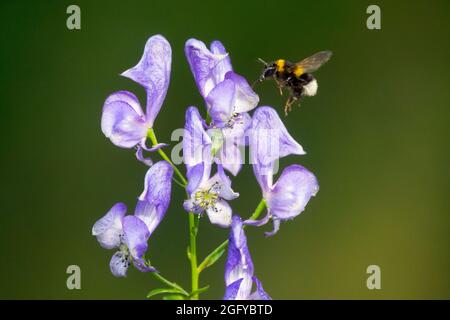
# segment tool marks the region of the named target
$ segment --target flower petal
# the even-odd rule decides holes
[[[158,144],[151,147],[150,148],[146,146],[146,139],[144,138],[141,143],[137,146],[137,150],[135,154],[137,159],[149,167],[153,165],[153,160],[149,157],[145,157],[144,155],[144,151],[151,152],[157,151],[158,150],[168,145],[164,143],[158,143]]]
[[[137,217],[133,215],[130,215],[123,218],[124,241],[127,246],[131,256],[134,259],[141,259],[144,254],[147,250],[148,246],[147,242],[149,237],[150,237],[150,233],[145,223]]]
[[[147,40],[142,58],[136,66],[122,73],[122,75],[129,78],[143,86],[147,92],[147,108],[146,112],[147,118],[147,124],[152,127],[155,119],[160,110],[166,95],[170,80],[171,64],[172,54],[169,42],[162,35],[155,35]]]
[[[97,237],[98,241],[103,248],[110,249],[120,246],[120,237],[123,232],[122,227],[122,218],[125,216],[127,209],[126,205],[122,203],[117,203],[100,219],[95,223],[92,229],[92,235]]]
[[[201,183],[203,179],[205,173],[204,168],[205,170],[205,165],[204,163],[200,163],[190,168],[187,172],[187,177],[188,183],[186,188],[189,195],[190,195],[196,190],[197,190]]]
[[[274,162],[280,158],[292,154],[305,154],[301,145],[296,142],[288,132],[275,110],[270,107],[259,107],[255,112],[252,119],[252,125],[249,131],[250,149],[250,155],[255,175],[264,193],[272,187],[272,179]]]
[[[206,98],[209,113],[213,121],[214,125],[218,127],[222,127],[230,120],[232,116],[234,111],[236,90],[234,82],[230,80],[224,80],[218,84],[211,90]]]
[[[204,127],[204,121],[200,115],[196,107],[189,107],[186,113],[186,120],[184,133],[183,140],[183,159],[188,169],[204,161],[204,150],[206,145],[211,144],[211,140]]]
[[[147,226],[149,233],[152,234],[155,229],[164,217],[168,208],[170,202],[173,171],[173,169],[169,163],[165,161],[160,161],[150,167],[145,176],[144,190],[140,196],[135,211],[135,215],[144,222]]]
[[[213,76],[215,80],[215,83],[219,83],[225,79],[225,75],[228,71],[232,71],[232,67],[230,58],[225,48],[221,42],[216,40],[211,43],[210,48],[212,53],[216,55],[227,55],[222,60],[217,63],[215,68],[212,71]]]
[[[222,166],[218,164],[217,169],[217,173],[207,181],[201,185],[201,188],[208,190],[213,188],[218,192],[218,196],[226,200],[231,200],[235,199],[239,197],[239,193],[233,191],[231,185],[231,181],[227,175],[226,175]]]
[[[227,67],[228,62],[225,61],[224,64],[219,65],[217,64],[227,58],[227,54],[220,53],[216,54],[210,51],[203,42],[195,39],[188,39],[185,45],[185,54],[197,85],[200,92],[205,99],[209,93],[216,84],[224,79],[217,79]],[[216,42],[212,49],[217,52],[220,49]]]
[[[255,152],[251,150],[251,154],[254,174],[263,192],[264,197],[268,191],[269,191],[272,186],[273,176],[273,164],[274,163],[270,162],[267,164],[262,164],[258,161],[259,160],[252,157],[252,152]]]
[[[218,165],[220,166],[217,166],[217,174],[220,179],[221,188],[218,196],[226,200],[232,200],[238,197],[239,197],[239,193],[233,191],[232,187],[231,186],[231,182],[230,178],[226,174],[222,166]]]
[[[253,90],[245,78],[237,74],[232,71],[230,71],[225,75],[225,79],[232,80],[236,87],[234,109],[233,111],[236,113],[240,113],[247,112],[253,109],[258,105],[259,101],[259,97]]]
[[[150,152],[154,152],[164,147],[168,146],[168,144],[164,143],[159,143],[155,145],[151,146],[153,147],[149,147],[145,144],[145,140],[141,145],[144,150]]]
[[[208,216],[211,223],[225,228],[230,226],[231,224],[232,210],[228,203],[224,200],[218,200],[212,208],[207,208],[206,212]]]
[[[248,219],[244,221],[245,226],[246,225],[249,225],[258,227],[264,225],[268,223],[271,217],[271,216],[268,211],[267,213],[264,217],[259,220],[254,220]]]
[[[319,189],[319,186],[316,177],[307,169],[299,165],[292,165],[285,168],[270,192],[267,199],[267,203],[273,216],[281,220],[292,219],[303,211],[311,197],[316,195]]]
[[[154,267],[150,266],[149,267],[142,257],[139,259],[133,259],[133,264],[135,267],[137,269],[141,272],[157,272],[157,271]]]
[[[239,279],[227,286],[226,285],[226,290],[223,300],[236,300],[236,299],[238,295],[241,284],[243,280],[243,278]]]
[[[124,252],[118,251],[112,257],[110,261],[110,269],[112,273],[115,277],[125,277],[129,266],[130,262],[129,258]]]
[[[253,277],[254,282],[256,283],[257,289],[250,297],[250,300],[272,300],[270,296],[266,293],[262,286],[262,284],[258,279],[257,277]]]
[[[279,231],[280,227],[280,223],[281,223],[279,219],[275,218],[273,220],[273,230],[269,232],[265,232],[265,235],[266,237],[270,237],[274,235]]]
[[[146,137],[147,129],[144,116],[137,97],[131,93],[126,91],[119,91],[109,96],[104,103],[101,124],[102,132],[116,145],[123,148],[130,148],[141,142]]]
[[[225,282],[227,286],[239,279],[251,279],[253,275],[254,269],[253,263],[247,246],[247,240],[243,228],[243,224],[241,218],[235,214],[232,219],[232,226],[229,238],[229,244],[228,255],[225,267]],[[251,285],[248,289],[248,281],[246,280],[246,287],[244,288],[250,295]]]
[[[152,159],[149,157],[145,157],[143,153],[144,148],[140,145],[138,145],[135,154],[137,159],[141,162],[148,166],[151,166],[153,163]]]
[[[204,211],[201,207],[197,206],[195,201],[191,198],[186,200],[183,203],[183,207],[187,212],[191,212],[196,214],[200,214]]]
[[[250,143],[252,150],[252,157],[257,157],[253,163],[257,162],[263,165],[270,165],[273,161],[291,154],[303,155],[305,153],[301,145],[296,142],[288,132],[283,123],[274,109],[270,107],[259,107],[253,115],[252,122],[252,126],[250,136]]]
[[[239,173],[240,169],[242,168],[243,160],[240,148],[232,141],[226,140],[221,149],[219,154],[220,158],[219,160],[221,165],[227,170],[235,176]]]
[[[222,129],[224,140],[228,141],[230,140],[237,145],[246,145],[246,139],[245,139],[249,129],[251,128],[252,120],[248,113],[241,113],[233,117],[227,126],[223,127]]]

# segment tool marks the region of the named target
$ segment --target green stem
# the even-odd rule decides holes
[[[195,223],[195,216],[191,211],[188,215],[189,219],[189,256],[191,267],[191,292],[196,292],[190,297],[193,299],[198,299],[199,297],[198,288],[199,290],[199,275],[197,263],[196,241],[197,235],[197,227]],[[162,158],[170,164],[173,168],[175,173],[179,178],[182,182],[176,181],[183,186],[182,187],[186,188],[187,184],[187,180],[184,176],[161,148],[158,152]],[[147,136],[151,141],[153,145],[159,144],[154,131],[151,127],[148,131]]]
[[[174,288],[174,289],[178,290],[183,294],[187,296],[190,294],[182,288],[182,287],[175,283],[170,281],[165,278],[160,274],[157,272],[151,272],[154,278],[170,287]]]
[[[183,188],[185,188],[185,185],[181,182],[179,181],[174,177],[171,179],[178,185]]]
[[[176,174],[180,179],[183,185],[185,186],[187,185],[187,181],[183,175],[176,166],[170,159],[163,150],[164,149],[158,149],[158,152],[162,158],[170,164],[173,168]],[[153,127],[148,130],[147,136],[150,140],[154,146],[158,144],[158,141],[154,132]]]
[[[263,197],[257,207],[253,213],[249,218],[249,220],[257,220],[266,206],[266,202],[264,198]]]
[[[189,245],[189,257],[191,265],[191,280],[192,292],[198,291],[199,285],[199,274],[197,264],[196,240],[197,234],[197,229],[195,225],[195,218],[193,213],[189,211],[189,236],[190,240]],[[197,300],[199,297],[199,293],[192,294],[192,299]]]
[[[210,266],[218,259],[217,256],[219,256],[219,257],[223,254],[226,249],[228,245],[229,240],[226,240],[223,242],[206,257],[198,267],[198,273],[200,273],[206,268]],[[263,197],[255,210],[249,218],[249,220],[256,220],[261,214],[266,206],[266,202],[264,198]]]

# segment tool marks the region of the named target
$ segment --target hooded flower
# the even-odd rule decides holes
[[[205,124],[198,111],[195,107],[189,107],[186,113],[186,122],[183,141],[183,153],[184,159],[187,169],[187,176],[188,180],[187,191],[190,197],[184,204],[185,209],[190,212],[200,214],[206,211],[211,223],[224,227],[228,227],[231,223],[232,210],[226,201],[234,199],[240,195],[231,189],[231,181],[225,173],[221,164],[217,165],[217,173],[211,177],[213,154],[212,150],[216,147],[214,143],[214,133],[210,131],[215,129],[205,130]]]
[[[119,91],[112,94],[107,98],[104,104],[101,123],[101,127],[104,134],[116,145],[123,148],[131,148],[137,146],[137,156],[139,160],[151,165],[151,160],[143,158],[143,150],[150,151],[154,151],[165,145],[161,144],[148,148],[145,143],[148,131],[151,129],[164,101],[169,84],[171,67],[171,47],[167,40],[161,35],[156,35],[149,38],[145,46],[144,53],[138,64],[134,67],[122,73],[122,76],[129,78],[143,86],[147,92],[146,112],[144,113],[141,107],[138,99],[133,93],[126,91]]]
[[[135,214],[126,216],[127,206],[122,203],[117,203],[100,219],[94,225],[92,231],[92,235],[96,237],[100,245],[106,249],[111,249],[118,248],[110,262],[110,268],[113,275],[117,277],[122,277],[126,276],[127,269],[131,263],[139,270],[143,272],[152,272],[156,271],[153,267],[149,266],[145,260],[144,255],[148,248],[147,241],[164,216],[170,203],[171,183],[173,172],[172,168],[166,161],[160,161],[151,167],[146,174],[144,191],[138,199]]]
[[[202,41],[191,39],[186,42],[185,53],[198,88],[205,101],[212,122],[208,125],[207,129],[218,129],[213,131],[212,140],[216,147],[212,149],[218,163],[234,175],[238,173],[242,165],[242,160],[239,146],[245,144],[244,135],[250,124],[250,118],[247,112],[255,108],[259,101],[259,97],[244,78],[233,71],[229,57],[223,45],[218,41],[214,41],[209,50]]]
[[[254,172],[261,189],[268,208],[268,215],[260,221],[246,221],[246,223],[258,225],[266,223],[271,216],[274,223],[274,230],[266,235],[274,235],[279,229],[280,221],[292,219],[303,211],[312,196],[315,196],[319,189],[318,183],[316,177],[309,171],[305,168],[299,165],[291,165],[284,169],[277,182],[273,185],[273,172],[274,162],[280,158],[292,154],[305,154],[301,146],[290,136],[275,110],[269,107],[260,107],[255,111],[252,122],[252,127],[250,137],[250,150]]]
[[[205,153],[205,149],[207,148],[211,149],[213,141],[208,133],[205,129],[206,125],[199,112],[196,107],[189,107],[186,112],[186,119],[183,138],[183,159],[188,171],[193,167],[204,162],[204,155],[207,155],[210,160],[211,156]]]
[[[243,228],[243,224],[239,216],[233,216],[232,226],[229,239],[229,245],[228,256],[225,268],[225,276],[226,292],[223,300],[271,300],[270,296],[265,292],[260,281],[254,276],[254,266],[248,249],[246,237]],[[256,291],[252,293],[253,281],[256,285]]]

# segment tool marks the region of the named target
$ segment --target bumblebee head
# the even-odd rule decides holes
[[[258,61],[264,64],[264,69],[259,79],[260,82],[264,81],[265,79],[270,78],[274,76],[276,71],[277,71],[277,67],[276,63],[267,63],[263,60],[259,58]]]

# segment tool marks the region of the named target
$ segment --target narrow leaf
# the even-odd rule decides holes
[[[206,292],[209,288],[210,286],[208,285],[202,288],[200,288],[191,292],[189,296],[192,297],[192,296]]]
[[[172,288],[159,288],[151,291],[147,294],[147,298],[150,298],[156,295],[161,294],[171,293],[178,294],[183,294],[180,290]]]
[[[173,294],[171,295],[167,295],[162,298],[165,300],[185,300],[185,297],[183,295],[177,294]]]
[[[227,249],[228,241],[227,241],[223,243],[218,247],[209,255],[205,258],[203,262],[199,265],[199,272],[203,271],[204,269],[209,267],[213,265],[224,253]]]

